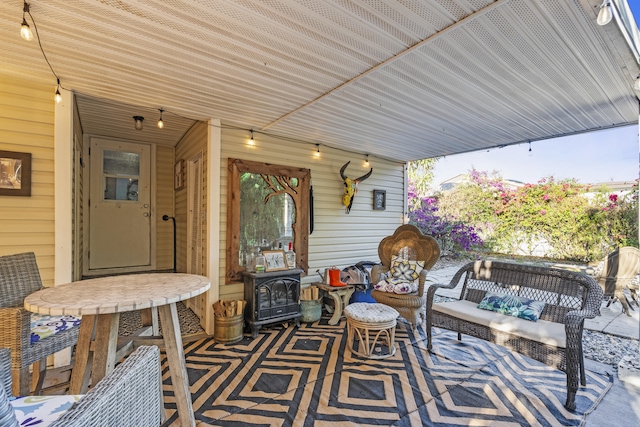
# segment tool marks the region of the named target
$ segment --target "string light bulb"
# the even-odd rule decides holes
[[[604,0],[600,6],[600,10],[597,17],[597,25],[603,26],[609,23],[612,19],[612,10],[610,0]]]
[[[26,15],[29,11],[29,4],[24,1],[23,8],[23,21],[21,25],[21,28],[20,33],[22,38],[27,41],[31,41],[33,38],[33,34],[26,20]]]
[[[163,120],[162,115],[164,111],[163,109],[159,109],[160,113],[160,117],[158,121],[157,125],[159,129],[163,129],[164,128],[164,124]]]
[[[250,138],[248,142],[250,146],[254,146],[255,144],[255,142],[253,134],[253,130],[251,128],[250,133]]]
[[[320,146],[319,144],[315,144],[316,146],[316,152],[314,154],[315,157],[318,158],[320,157]]]
[[[60,87],[60,81],[61,80],[57,79],[57,85],[55,93],[55,101],[56,103],[60,103],[62,101],[62,97],[59,89]]]
[[[134,126],[136,130],[142,130],[143,128],[143,123],[144,117],[140,116],[133,116],[133,118],[135,122]]]
[[[369,167],[370,163],[369,160],[369,156],[367,153],[365,156],[365,160],[364,165],[367,167]]]

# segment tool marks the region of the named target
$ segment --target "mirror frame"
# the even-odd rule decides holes
[[[226,268],[225,283],[244,280],[242,275],[246,268],[240,266],[239,258],[240,238],[240,175],[246,172],[273,176],[297,178],[299,183],[296,191],[285,191],[291,196],[296,208],[296,215],[293,227],[294,238],[293,249],[296,254],[296,268],[302,269],[306,275],[308,271],[308,251],[310,208],[310,169],[296,168],[286,166],[229,158],[228,162],[227,193],[227,231],[226,254]]]

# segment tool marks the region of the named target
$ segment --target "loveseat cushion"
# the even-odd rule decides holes
[[[519,337],[528,339],[559,348],[566,348],[566,336],[564,324],[541,320],[534,322],[529,321],[516,317],[508,316],[495,312],[477,308],[477,303],[469,301],[462,300],[450,302],[433,303],[432,310],[466,321],[486,326],[499,331],[509,333]]]

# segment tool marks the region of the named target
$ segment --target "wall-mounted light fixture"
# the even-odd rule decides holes
[[[612,19],[612,10],[610,0],[604,0],[600,6],[600,10],[597,17],[597,25],[603,26],[609,23]]]
[[[144,117],[140,116],[133,116],[134,122],[135,120],[135,125],[134,125],[136,130],[142,130],[143,128],[143,123]]]
[[[20,33],[22,38],[27,41],[31,41],[33,38],[33,34],[26,20],[26,13],[29,13],[29,4],[24,1],[23,4],[23,21],[21,25],[21,28]]]
[[[157,125],[159,129],[163,129],[164,128],[164,124],[163,120],[162,115],[164,111],[163,109],[159,109],[160,113],[160,117],[158,121]]]

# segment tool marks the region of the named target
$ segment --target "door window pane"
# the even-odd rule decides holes
[[[106,175],[113,175],[120,176],[124,175],[129,176],[138,176],[140,172],[140,154],[116,151],[105,150],[103,156],[103,173]]]
[[[121,200],[138,201],[138,180],[136,179],[125,178],[105,177],[105,187],[104,200]]]
[[[134,201],[138,201],[138,182],[140,170],[140,162],[141,158],[140,154],[119,151],[105,150],[103,154],[104,199],[105,200]]]

